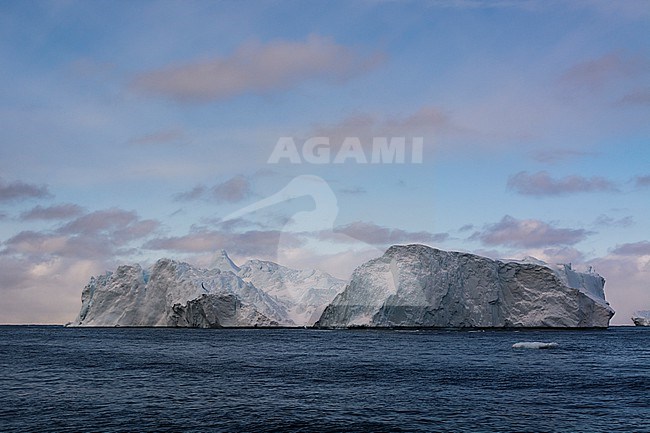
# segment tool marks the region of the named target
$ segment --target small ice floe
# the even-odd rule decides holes
[[[520,342],[513,344],[512,348],[535,349],[548,349],[557,348],[558,344],[554,342]]]

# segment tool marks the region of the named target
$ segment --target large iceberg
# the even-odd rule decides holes
[[[311,326],[318,318],[322,310],[345,287],[345,282],[318,270],[295,270],[270,262],[251,260],[239,267],[232,262],[225,251],[221,251],[208,269],[194,267],[189,264],[168,259],[162,259],[146,270],[138,265],[125,265],[118,267],[116,271],[92,278],[82,292],[82,306],[78,316],[70,325],[75,326],[175,326],[198,327],[295,326]]]
[[[605,299],[603,278],[592,270],[583,273],[573,270],[570,264],[552,266],[538,260],[530,258],[519,261],[495,260],[471,254],[444,251],[421,245],[392,246],[382,257],[370,261],[357,268],[347,286],[324,311],[316,326],[327,327],[514,327],[607,327],[614,312]]]

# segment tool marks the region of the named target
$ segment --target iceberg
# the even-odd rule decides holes
[[[345,282],[319,270],[295,270],[270,262],[258,260],[249,260],[240,267],[234,264],[223,249],[217,256],[208,269],[198,268],[186,263],[168,259],[159,259],[151,268],[144,269],[139,265],[120,265],[116,271],[92,278],[82,291],[82,305],[78,316],[69,326],[148,326],[201,327],[310,326],[318,319],[322,310],[345,286]]]
[[[650,326],[650,310],[647,310],[643,311],[637,311],[633,313],[632,320],[636,327],[637,326]]]
[[[570,264],[550,265],[532,258],[521,260],[495,260],[467,253],[445,251],[418,244],[390,247],[383,256],[365,263],[355,270],[347,287],[325,309],[316,327],[433,327],[484,328],[535,327],[571,328],[607,327],[614,312],[605,299],[604,288],[605,280],[591,269],[586,272],[577,272]]]
[[[238,270],[238,276],[244,281],[262,289],[268,295],[285,307],[287,317],[296,324],[302,326],[312,326],[320,317],[324,309],[345,286],[345,281],[335,278],[324,272],[317,270],[298,270],[285,267],[269,261],[249,260]]]

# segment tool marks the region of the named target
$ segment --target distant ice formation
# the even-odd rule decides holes
[[[634,313],[632,319],[635,325],[638,326],[650,326],[650,310],[647,310],[643,311],[638,311]]]

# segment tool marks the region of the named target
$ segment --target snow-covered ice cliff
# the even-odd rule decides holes
[[[316,326],[333,327],[367,326],[372,327],[413,326],[448,327],[607,327],[614,312],[605,299],[603,278],[591,270],[585,273],[577,272],[569,265],[552,266],[532,258],[516,261],[501,261],[465,253],[443,251],[422,245],[391,246],[382,257],[369,261],[356,269],[349,284],[324,311]]]
[[[179,326],[202,327],[279,326],[310,326],[317,320],[322,310],[345,286],[345,282],[320,271],[312,270],[295,270],[270,262],[251,260],[239,267],[232,262],[225,251],[220,251],[209,269],[197,268],[185,263],[167,259],[158,260],[151,268],[143,269],[138,265],[126,265],[118,267],[116,271],[92,278],[82,291],[82,305],[79,315],[70,325],[75,326]]]

